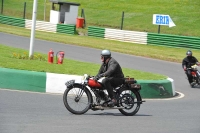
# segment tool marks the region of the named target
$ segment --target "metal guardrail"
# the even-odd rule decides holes
[[[25,20],[23,19],[11,17],[0,15],[0,23],[9,25],[21,27],[25,27]]]
[[[143,44],[147,44],[147,33],[145,32],[131,31],[125,30],[111,29],[107,28],[106,27],[105,32],[104,38],[107,39],[112,40],[116,40],[124,42],[136,43]]]
[[[41,31],[52,32],[56,32],[56,30],[57,24],[53,24],[49,22],[39,21],[37,21],[36,24],[35,29]],[[31,29],[32,27],[32,20],[27,20],[26,18],[26,22],[25,27],[27,29]]]
[[[152,45],[158,45],[174,47],[193,48],[191,49],[200,49],[200,38],[196,37],[182,36],[175,35],[161,34],[152,33],[148,33],[147,40],[147,44]]]
[[[88,36],[98,37],[103,38],[104,38],[105,30],[105,28],[96,27],[92,26],[89,26],[88,29]]]
[[[76,26],[75,25],[71,25],[67,24],[69,25],[61,24],[57,24],[57,28],[55,29],[57,29],[56,32],[59,33],[73,34],[75,34],[76,28]]]

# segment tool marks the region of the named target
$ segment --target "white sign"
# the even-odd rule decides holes
[[[172,20],[169,15],[155,14],[153,14],[153,24],[158,25],[163,25],[171,27],[176,26]]]

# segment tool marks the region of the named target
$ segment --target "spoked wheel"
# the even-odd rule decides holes
[[[124,109],[119,109],[119,111],[123,114],[127,116],[131,116],[136,114],[139,111],[141,102],[140,99],[139,92],[135,91],[127,90],[123,90],[120,94],[119,102],[118,102],[121,107],[124,107]]]
[[[74,114],[84,114],[86,112],[90,109],[90,106],[92,102],[92,98],[91,94],[88,89],[83,86],[79,84],[75,84],[75,85],[72,86],[74,87],[68,88],[66,89],[63,96],[63,101],[65,106],[68,110],[69,111]]]

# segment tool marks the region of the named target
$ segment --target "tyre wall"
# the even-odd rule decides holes
[[[75,75],[59,74],[53,73],[37,72],[33,71],[19,70],[4,68],[0,68],[0,88],[7,89],[17,90],[30,91],[36,92],[53,93],[64,93],[64,92],[66,88],[65,83],[70,80],[74,78],[75,82],[80,83],[82,79],[82,76]],[[143,99],[144,98],[166,98],[175,96],[175,92],[174,83],[173,79],[167,78],[169,79],[163,80],[138,80],[138,84],[140,84],[142,88],[140,92]]]

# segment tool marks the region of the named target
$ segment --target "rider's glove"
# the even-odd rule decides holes
[[[183,71],[186,71],[186,67],[182,68],[185,70]]]
[[[100,79],[100,78],[104,76],[103,74],[99,74],[93,78],[95,79],[93,80],[97,80],[96,81]]]

